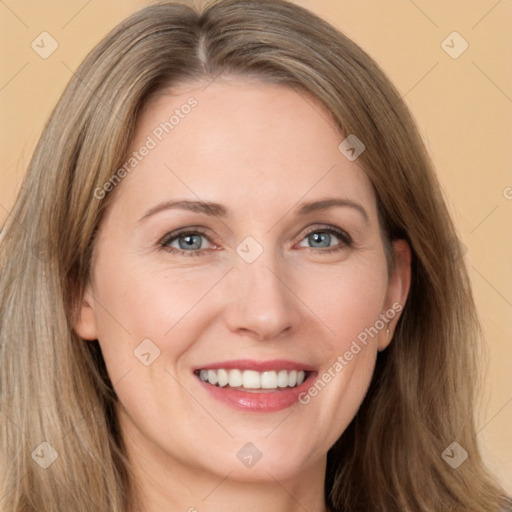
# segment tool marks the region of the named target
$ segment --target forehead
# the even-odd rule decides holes
[[[357,161],[349,161],[337,148],[344,137],[322,105],[310,96],[281,85],[261,83],[241,79],[217,80],[212,83],[164,91],[153,98],[146,104],[137,121],[136,132],[127,157],[135,167],[122,182],[118,192],[127,200],[148,204],[177,196],[224,203],[233,208],[256,214],[270,208],[280,208],[295,204],[301,200],[337,194],[364,202],[370,210],[375,209],[373,191],[369,180]]]

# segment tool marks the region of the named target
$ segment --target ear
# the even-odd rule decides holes
[[[411,250],[409,244],[403,239],[392,241],[394,256],[394,267],[389,277],[388,282],[385,304],[384,303],[385,312],[390,312],[386,316],[389,322],[378,337],[378,350],[381,351],[387,348],[392,339],[393,335],[395,329],[406,302],[410,287],[411,275]],[[389,329],[389,334],[386,330]]]
[[[74,321],[73,322],[73,327],[76,332],[82,339],[89,340],[95,340],[98,338],[97,333],[97,327],[95,311],[96,306],[92,292],[91,284],[88,284],[85,291],[81,304],[77,308]]]

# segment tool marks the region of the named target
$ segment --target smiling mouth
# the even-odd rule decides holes
[[[260,372],[253,370],[227,369],[218,368],[220,369],[205,369],[197,370],[193,373],[202,381],[213,386],[224,388],[232,388],[240,391],[255,392],[264,392],[283,391],[287,389],[298,387],[307,379],[311,372],[300,370],[273,370]]]

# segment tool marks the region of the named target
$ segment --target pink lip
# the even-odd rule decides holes
[[[301,370],[311,372],[316,370],[314,367],[298,362],[286,360],[274,360],[260,361],[244,359],[239,360],[234,360],[218,362],[196,367],[194,371],[205,369],[229,369],[252,370],[260,372],[275,370],[277,371],[282,370]]]
[[[291,406],[299,401],[299,396],[311,386],[318,374],[312,366],[285,360],[258,361],[250,360],[233,360],[229,361],[219,362],[199,367],[195,370],[195,374],[201,369],[234,369],[259,371],[280,370],[302,370],[309,373],[306,379],[300,386],[278,390],[243,391],[227,387],[218,387],[202,381],[197,377],[200,385],[214,398],[234,409],[251,412],[275,412]]]

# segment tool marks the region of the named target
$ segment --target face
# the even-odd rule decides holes
[[[85,339],[98,339],[118,398],[120,425],[130,453],[155,467],[242,480],[284,480],[324,466],[326,453],[354,417],[370,383],[377,353],[388,345],[409,287],[409,252],[405,242],[394,242],[396,265],[389,275],[372,185],[357,161],[351,161],[337,148],[344,138],[319,103],[286,87],[231,79],[218,79],[207,87],[172,90],[153,99],[142,112],[127,160],[132,167],[116,189],[116,197],[103,218],[95,245],[90,280],[75,330]]]

